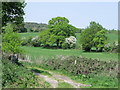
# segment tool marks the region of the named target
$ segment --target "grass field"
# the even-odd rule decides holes
[[[32,59],[36,59],[37,57],[37,59],[42,57],[43,58],[51,58],[56,56],[59,55],[74,56],[82,56],[88,58],[98,59],[107,61],[112,60],[117,61],[118,59],[118,54],[116,53],[109,53],[101,52],[103,53],[89,52],[84,52],[80,50],[72,49],[67,50],[61,49],[47,49],[39,47],[29,47],[25,46],[23,47],[22,47],[25,51],[26,54],[30,56],[31,56]]]
[[[34,37],[40,34],[39,33],[39,32],[35,33],[20,33],[18,34],[22,37],[26,37],[26,38],[30,37]]]
[[[108,33],[107,36],[108,37],[108,41],[112,44],[114,41],[118,41],[118,33]]]

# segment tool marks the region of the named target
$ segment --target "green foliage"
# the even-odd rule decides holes
[[[3,41],[2,46],[2,50],[7,53],[13,53],[13,54],[17,53],[21,53],[22,52],[21,45],[21,41],[19,35],[17,33],[13,32],[14,28],[14,25],[10,24],[6,24],[8,25],[5,27],[4,26],[5,32],[3,35],[3,36],[2,40],[3,38],[2,43]]]
[[[21,25],[23,22],[23,15],[25,14],[23,8],[24,10],[25,4],[26,6],[25,2],[2,2],[2,26],[6,26],[7,23],[11,22],[17,25]]]
[[[47,30],[43,31],[42,31],[39,36],[41,43],[45,46],[49,46],[55,43],[54,37],[53,40],[51,40],[53,36],[52,34],[51,36],[50,29]]]
[[[68,25],[69,21],[67,18],[63,17],[57,17],[55,18],[51,18],[53,19],[49,20],[48,25],[50,28],[53,28],[55,25],[60,24],[58,25],[62,24],[67,23]]]
[[[104,47],[104,45],[106,41],[105,31],[103,27],[98,23],[94,22],[90,22],[89,28],[88,26],[82,33],[81,36],[80,40],[81,38],[81,42],[83,49],[83,50],[88,51],[90,51],[92,47],[96,47],[96,48],[100,47]],[[99,33],[100,35],[102,37],[99,37]],[[98,44],[100,45],[97,45]]]
[[[106,35],[105,30],[102,30],[98,32],[97,31],[96,35],[93,40],[94,44],[94,45],[97,49],[98,50],[102,51],[105,46],[107,43],[107,36],[106,38],[105,33]]]
[[[35,76],[35,74],[30,71],[30,70],[23,66],[19,66],[16,64],[14,64],[8,60],[2,60],[2,67],[3,65],[2,72],[3,72],[2,75],[2,87],[5,88],[38,88],[38,87],[40,88],[49,87],[47,83],[42,79]]]
[[[67,23],[69,23],[69,20],[64,17],[55,17],[57,18],[52,18],[52,20],[49,20],[49,24],[48,25],[49,29],[45,31],[40,34],[41,41],[45,46],[49,46],[47,45],[51,46],[56,45],[58,47],[62,47],[62,45],[65,41],[65,37],[66,38],[70,36],[75,36],[75,32],[77,28],[76,28],[73,26]]]
[[[40,38],[37,36],[33,38],[32,37],[31,44],[31,45],[35,47],[39,47],[41,44]]]
[[[29,37],[25,38],[27,37],[24,37],[21,39],[22,43],[21,42],[22,46],[31,46],[32,40],[31,42],[32,38],[30,35]]]

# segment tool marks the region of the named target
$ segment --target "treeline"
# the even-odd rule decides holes
[[[24,26],[26,30],[26,32],[40,32],[44,30],[48,29],[48,25],[44,23],[38,23],[30,22],[26,22],[25,21]]]
[[[40,32],[48,29],[48,24],[44,23],[40,23],[32,22],[24,22],[24,27],[22,28],[18,31],[19,33],[28,32]],[[80,33],[85,29],[82,28],[77,28],[76,33]]]

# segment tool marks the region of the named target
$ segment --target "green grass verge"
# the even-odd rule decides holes
[[[37,32],[35,33],[20,33],[18,34],[22,37],[26,37],[26,38],[30,37],[34,37],[40,34]]]
[[[72,88],[74,87],[69,84],[64,82],[61,82],[59,83],[57,88]]]

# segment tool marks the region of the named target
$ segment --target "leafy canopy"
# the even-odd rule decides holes
[[[93,48],[91,47],[95,47],[96,49],[101,48],[103,48],[106,42],[107,38],[105,35],[105,29],[102,27],[103,26],[98,23],[94,22],[90,22],[90,24],[81,34],[81,41],[80,39],[83,49],[83,50],[88,51],[89,51]]]
[[[17,25],[21,25],[22,28],[23,24],[23,19],[24,21],[23,17],[24,13],[25,15],[23,8],[24,10],[24,8],[26,4],[25,2],[2,2],[2,26],[6,26],[6,24],[10,22],[16,24]]]
[[[21,47],[20,49],[21,45],[21,41],[19,35],[17,33],[13,32],[14,28],[14,25],[12,24],[8,24],[6,25],[8,26],[4,27],[5,33],[3,34],[3,38],[1,39],[3,39],[2,43],[3,41],[2,46],[2,50],[7,53],[13,53],[13,54],[17,53],[21,53],[22,51]]]
[[[57,17],[55,18],[51,18],[53,19],[49,20],[48,24],[49,30],[45,31],[42,33],[40,35],[42,43],[50,46],[57,45],[57,47],[61,47],[64,42],[65,42],[65,38],[69,37],[70,36],[75,36],[75,32],[77,29],[77,28],[69,24],[69,20],[67,18],[63,17]]]

